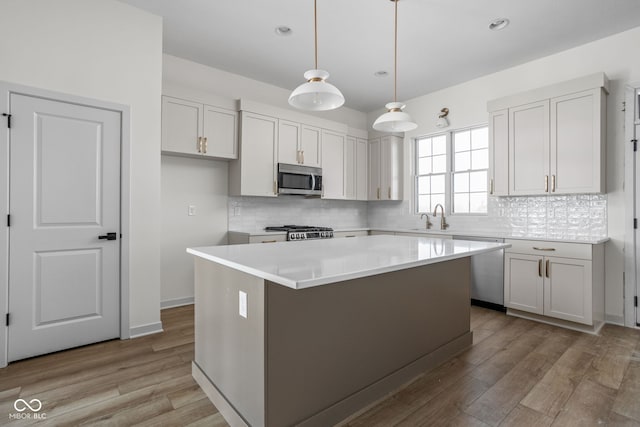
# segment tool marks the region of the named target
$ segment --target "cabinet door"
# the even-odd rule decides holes
[[[549,100],[538,102],[509,109],[509,121],[508,125],[510,166],[509,171],[509,195],[523,195],[546,194],[548,190],[549,168]]]
[[[380,178],[381,200],[402,200],[402,164],[403,160],[402,155],[402,147],[403,139],[395,136],[386,136],[381,138]]]
[[[504,196],[508,195],[509,185],[509,170],[508,166],[509,160],[508,124],[509,120],[508,110],[503,110],[497,111],[489,113],[489,180],[488,187],[490,195],[500,196]]]
[[[604,181],[602,177],[604,155],[602,153],[602,127],[603,121],[602,95],[601,88],[591,90],[551,99],[550,173],[551,175],[550,192],[565,194],[572,193],[598,193],[603,191],[602,185]]]
[[[202,111],[203,105],[180,99],[164,96],[162,98],[161,145],[162,151],[185,154],[200,154],[200,149],[199,139],[202,129]]]
[[[345,158],[344,153],[345,135],[329,131],[322,130],[322,140],[323,190],[322,197],[326,199],[344,199],[346,186],[345,183]]]
[[[511,308],[534,313],[542,315],[544,308],[543,291],[544,293],[543,272],[543,257],[513,253],[505,253],[505,259],[504,296],[505,306]]]
[[[302,162],[305,166],[321,167],[322,164],[321,159],[321,129],[303,124],[301,127],[301,135],[300,146]]]
[[[301,163],[301,157],[299,152],[300,136],[300,124],[283,120],[279,120],[278,129],[278,163],[297,164]]]
[[[203,142],[203,155],[211,157],[233,159],[237,158],[237,120],[238,116],[237,112],[207,105],[203,105],[203,131],[202,136],[205,138]]]
[[[356,138],[352,137],[346,137],[344,147],[344,160],[345,170],[344,174],[345,178],[345,197],[349,200],[356,200],[356,181],[357,177],[356,172]]]
[[[368,142],[367,140],[358,138],[356,141],[356,160],[355,165],[356,173],[355,171],[356,179],[356,199],[366,201],[368,198],[368,165],[367,152]]]
[[[240,195],[247,196],[268,196],[273,197],[277,196],[276,173],[276,160],[275,156],[277,144],[278,119],[253,113],[242,113],[240,168],[241,166]]]
[[[592,269],[591,261],[556,257],[545,257],[544,315],[575,322],[592,325],[592,314]]]
[[[380,181],[381,177],[380,172],[381,146],[381,142],[380,138],[369,140],[368,153],[368,200],[380,200]]]

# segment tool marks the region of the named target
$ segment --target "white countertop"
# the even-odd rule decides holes
[[[358,237],[346,239],[323,239],[307,241],[283,242],[264,244],[251,244],[187,248],[188,253],[294,289],[301,289],[405,269],[460,258],[512,246],[508,244],[420,237],[378,235]]]
[[[409,229],[385,227],[375,227],[371,228],[353,227],[354,228],[334,229],[334,232],[341,232],[368,231],[372,230],[379,231],[397,233],[411,233],[450,236],[466,236],[523,240],[530,240],[556,242],[591,244],[599,244],[607,242],[610,238],[609,237],[593,238],[561,238],[542,236],[518,235],[502,232],[463,230],[444,230],[419,228]],[[263,229],[256,229],[252,230],[229,230],[229,232],[245,234],[251,236],[276,235],[278,234],[285,235],[285,231],[277,232],[266,231]]]

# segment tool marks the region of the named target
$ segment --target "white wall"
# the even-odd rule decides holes
[[[129,273],[130,293],[130,328],[158,325],[160,318],[160,245],[159,241],[160,219],[160,107],[162,56],[162,22],[160,18],[114,0],[3,0],[0,9],[0,80],[85,97],[127,105],[131,108],[130,125],[131,162],[130,193],[130,269]]]
[[[625,213],[623,188],[624,166],[624,142],[622,103],[624,99],[624,88],[627,83],[640,81],[640,27],[569,50],[407,101],[407,110],[418,124],[418,129],[404,136],[407,140],[406,147],[410,147],[409,140],[414,137],[439,131],[435,126],[435,120],[440,108],[449,107],[450,130],[487,122],[486,102],[492,99],[571,79],[596,72],[605,72],[610,80],[610,94],[608,98],[607,149],[608,233],[611,239],[606,246],[606,312],[608,321],[623,323],[623,257],[624,235]],[[368,121],[371,125],[383,110],[368,113]],[[409,150],[405,150],[405,170],[410,170]],[[411,179],[407,175],[405,188],[411,189]],[[411,198],[411,191],[406,191],[405,198]]]
[[[162,179],[162,209],[161,296],[163,307],[188,302],[194,296],[193,257],[185,252],[187,247],[219,245],[227,243],[227,227],[228,161],[188,158],[162,155],[161,171]],[[195,205],[195,215],[188,216],[188,205]]]

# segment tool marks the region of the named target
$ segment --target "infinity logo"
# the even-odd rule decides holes
[[[33,399],[28,402],[23,399],[17,399],[14,403],[14,407],[16,411],[20,412],[24,412],[27,408],[34,412],[39,412],[42,407],[42,402],[38,399]]]

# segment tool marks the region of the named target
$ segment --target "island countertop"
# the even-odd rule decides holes
[[[416,267],[460,258],[510,247],[510,244],[420,237],[376,235],[342,239],[323,239],[308,241],[285,242],[187,248],[188,253],[293,289],[301,289]]]

